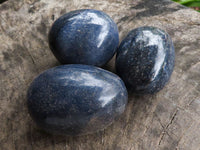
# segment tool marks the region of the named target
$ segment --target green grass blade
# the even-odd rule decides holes
[[[200,3],[200,0],[181,0],[179,3],[183,5],[188,5],[190,3],[196,3],[196,4]]]

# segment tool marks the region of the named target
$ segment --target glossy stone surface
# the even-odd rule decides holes
[[[110,124],[111,124],[114,119],[124,112],[127,102],[127,92],[124,84],[122,80],[116,75],[112,73],[102,69],[93,66],[81,65],[74,65],[65,65],[56,67],[48,70],[39,75],[32,83],[28,91],[27,97],[28,101],[28,106],[29,112],[34,121],[44,130],[50,133],[56,134],[71,135],[79,135],[91,133],[103,129]]]
[[[125,38],[121,43],[117,52],[116,65],[116,69],[118,74],[122,78],[126,85],[128,89],[129,89],[137,94],[152,94],[161,90],[168,81],[172,73],[174,66],[175,55],[174,48],[172,41],[170,37],[167,33],[160,29],[154,27],[150,27],[146,26],[147,27],[142,27],[132,30]]]
[[[49,33],[49,44],[51,49],[53,53],[60,62],[64,64],[85,64],[89,65],[102,66],[108,62],[113,56],[118,46],[119,42],[119,38],[117,25],[114,22],[108,15],[101,11],[90,9],[84,9],[82,10],[78,10],[70,12],[62,16],[56,20],[51,29]]]

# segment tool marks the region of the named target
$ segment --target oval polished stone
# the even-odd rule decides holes
[[[101,11],[90,9],[84,9],[82,10],[78,10],[70,12],[62,16],[58,19],[54,23],[49,33],[49,42],[50,48],[55,56],[61,63],[66,64],[85,64],[89,65],[102,66],[106,64],[113,56],[118,46],[119,42],[119,38],[117,25],[114,22],[108,15]]]
[[[118,75],[122,78],[126,85],[129,90],[138,94],[152,94],[162,89],[170,78],[174,67],[174,63],[175,57],[174,47],[172,41],[170,37],[167,33],[160,29],[153,27],[144,26],[146,27],[141,27],[133,30],[129,33],[121,43],[119,47],[117,52],[116,63],[116,68]]]
[[[122,80],[116,75],[112,73],[102,69],[93,66],[81,65],[74,65],[65,65],[56,67],[48,70],[39,75],[32,83],[29,88],[27,96],[28,104],[28,109],[31,116],[36,123],[44,130],[50,133],[56,134],[69,135],[79,135],[92,133],[105,128],[107,126],[112,123],[113,120],[124,112],[127,102],[127,92],[124,84]]]

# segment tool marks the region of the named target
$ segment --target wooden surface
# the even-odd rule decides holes
[[[9,0],[0,5],[0,91],[0,150],[96,150],[176,150],[200,150],[200,14],[192,10],[166,0],[104,0],[100,1],[90,0]],[[131,29],[145,25],[160,27],[169,33],[173,39],[176,51],[176,59],[175,68],[170,81],[164,89],[157,94],[152,96],[135,96],[129,93],[129,103],[124,114],[104,131],[91,135],[79,137],[68,137],[54,136],[44,133],[38,129],[31,119],[27,111],[26,102],[26,91],[33,78],[46,69],[59,65],[48,47],[47,36],[51,24],[61,15],[69,11],[83,8],[92,8],[102,10],[109,14],[118,24],[121,40]],[[113,65],[112,61],[107,68]]]

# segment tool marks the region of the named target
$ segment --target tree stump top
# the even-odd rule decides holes
[[[0,94],[0,149],[5,150],[23,149],[32,150],[108,150],[192,150],[200,150],[200,13],[167,0],[104,0],[100,1],[92,0],[33,0],[10,0],[0,4],[0,86],[1,90]],[[135,96],[129,93],[129,102],[124,114],[110,126],[103,131],[91,135],[76,137],[66,137],[49,135],[39,130],[29,116],[26,105],[26,92],[31,82],[37,75],[43,71],[59,64],[49,49],[47,36],[51,25],[59,16],[69,11],[84,8],[91,8],[101,10],[110,15],[118,25],[121,40],[128,32],[134,28],[147,25],[158,27],[168,32],[174,42],[176,53],[175,67],[171,79],[164,89],[152,96]],[[106,67],[113,71],[114,58]]]

